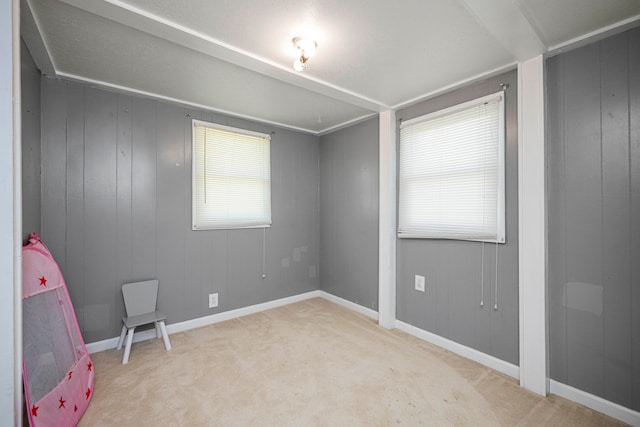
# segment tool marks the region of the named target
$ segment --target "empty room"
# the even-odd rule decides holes
[[[386,1],[8,0],[1,3],[0,46],[0,268],[5,278],[0,305],[0,425],[108,426],[113,425],[640,425],[640,0],[434,0]],[[44,274],[32,275],[28,248],[43,244],[62,280],[56,307],[37,306],[28,299],[48,289]],[[68,361],[60,362],[61,341],[53,338],[58,320],[72,336]],[[88,366],[91,381],[78,393],[69,391],[78,365]],[[136,312],[141,296],[129,290],[149,289],[150,309]],[[65,320],[53,315],[68,303]],[[37,334],[49,336],[50,350]]]

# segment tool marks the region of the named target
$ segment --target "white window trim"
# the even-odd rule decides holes
[[[505,197],[505,154],[506,146],[505,91],[499,91],[494,93],[459,104],[421,116],[401,122],[400,129],[426,121],[449,115],[484,103],[497,102],[501,104],[499,111],[498,154],[498,185],[497,203],[498,215],[496,227],[497,227],[497,239],[482,238],[478,239],[473,238],[453,237],[428,237],[422,234],[402,233],[398,230],[398,238],[444,239],[453,240],[476,241],[494,243],[506,243],[506,220]]]
[[[252,131],[219,124],[195,119],[192,119],[192,154],[191,158],[192,168],[192,189],[191,193],[192,207],[192,230],[196,231],[207,230],[238,229],[263,228],[269,228],[272,222],[270,205],[268,216],[263,224],[225,224],[217,226],[199,226],[196,224],[197,220],[196,215],[197,206],[196,197],[196,184],[197,174],[195,162],[196,154],[196,135],[195,128],[200,126],[234,133],[244,135],[271,140],[271,135],[259,132]],[[269,189],[269,197],[271,197],[271,189]]]

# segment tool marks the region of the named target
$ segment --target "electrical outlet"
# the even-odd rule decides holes
[[[415,290],[423,292],[425,292],[425,277],[420,275],[415,275]]]
[[[213,308],[218,306],[218,293],[212,293],[214,294],[209,294],[209,308]]]

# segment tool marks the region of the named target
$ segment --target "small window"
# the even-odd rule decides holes
[[[270,135],[263,134],[205,122],[193,119],[192,184],[192,230],[248,228],[269,227],[271,223],[270,146]]]
[[[470,240],[505,243],[504,160],[504,93],[494,94],[401,123],[400,129],[399,200],[398,237]]]

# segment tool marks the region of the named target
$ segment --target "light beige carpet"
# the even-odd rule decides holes
[[[582,426],[623,425],[617,421],[556,396],[542,398],[519,387],[515,380],[399,331],[386,331],[370,319],[322,299],[317,298],[206,327],[171,335],[172,351],[165,351],[161,339],[133,344],[129,364],[121,365],[122,351],[110,350],[92,355],[96,374],[95,390],[91,403],[79,426],[389,426],[393,425],[464,426],[512,426],[569,425]]]

